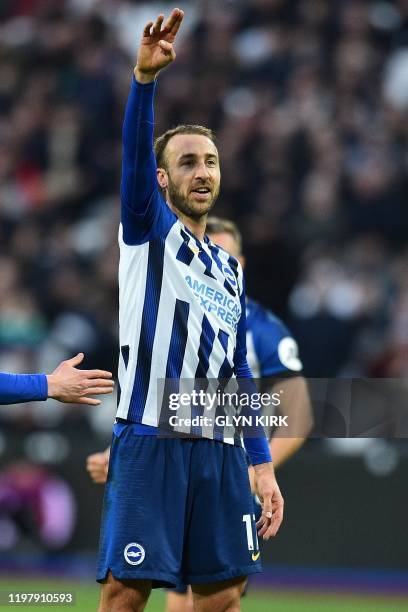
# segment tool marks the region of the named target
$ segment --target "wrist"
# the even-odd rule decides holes
[[[148,84],[154,82],[158,74],[158,72],[143,72],[139,70],[137,66],[134,69],[134,75],[137,82],[141,84]]]
[[[266,472],[274,474],[274,469],[272,461],[268,461],[270,462],[267,462],[256,464],[252,466],[256,473],[258,474]]]
[[[48,389],[47,393],[47,397],[50,398],[55,398],[57,395],[57,385],[56,383],[53,375],[46,375]]]

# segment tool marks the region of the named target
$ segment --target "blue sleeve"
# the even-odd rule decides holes
[[[251,371],[247,362],[246,353],[246,315],[245,292],[245,285],[240,298],[241,304],[241,315],[238,323],[237,336],[237,343],[234,358],[234,372],[238,380],[239,388],[240,392],[251,393],[258,393]],[[244,435],[244,446],[252,465],[255,465],[272,461],[269,445],[263,427],[258,426],[251,428],[250,435]]]
[[[280,320],[274,317],[266,317],[261,320],[254,321],[254,325],[252,330],[255,351],[260,365],[260,373],[261,377],[267,377],[279,375],[300,375],[302,371],[303,367],[299,357],[298,345],[290,332]]]
[[[0,373],[0,404],[10,404],[31,401],[46,401],[48,394],[48,386],[45,374],[16,374]]]
[[[134,245],[144,243],[161,235],[165,235],[173,224],[176,218],[170,209],[159,191],[156,173],[156,164],[153,146],[154,118],[153,103],[156,83],[140,84],[133,78],[125,113],[122,138],[123,138],[121,194],[121,219],[123,227],[123,236],[125,243]]]

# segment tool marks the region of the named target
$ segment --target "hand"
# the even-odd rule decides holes
[[[103,452],[101,452],[90,455],[87,459],[87,469],[94,483],[101,484],[106,483],[108,471],[110,448],[108,448]]]
[[[114,385],[111,372],[99,370],[80,370],[75,367],[84,360],[84,353],[79,353],[74,357],[61,363],[52,374],[47,376],[48,388],[48,397],[56,399],[62,402],[95,405],[99,405],[102,401],[87,396],[92,395],[108,394],[112,392]]]
[[[255,478],[255,488],[262,505],[262,515],[256,524],[258,531],[258,536],[266,540],[276,535],[283,519],[283,515],[284,501],[276,480],[272,463],[264,463],[254,466]]]
[[[147,23],[144,29],[142,39],[139,48],[137,58],[137,63],[134,71],[136,80],[141,83],[145,83],[153,81],[160,70],[175,60],[176,55],[172,46],[184,16],[183,10],[175,8],[162,28],[164,19],[164,15],[160,14],[157,18],[155,23],[151,22]]]

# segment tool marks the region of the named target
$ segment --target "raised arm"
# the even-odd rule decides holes
[[[132,85],[126,109],[123,130],[123,151],[121,193],[123,231],[125,242],[132,244],[137,244],[152,238],[150,231],[153,226],[159,224],[165,204],[159,193],[156,172],[156,165],[153,147],[154,117],[153,104],[156,78],[159,72],[175,59],[173,44],[183,18],[183,12],[175,8],[163,26],[164,16],[160,14],[153,25],[151,21],[145,26],[138,52]]]

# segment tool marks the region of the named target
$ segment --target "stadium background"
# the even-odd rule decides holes
[[[215,212],[237,221],[244,235],[248,293],[283,317],[298,338],[306,374],[315,377],[406,377],[408,370],[408,204],[407,200],[408,128],[408,2],[344,0],[213,0],[180,3],[186,14],[175,66],[161,76],[156,109],[157,133],[180,122],[205,124],[216,130],[222,161],[222,193]],[[141,26],[160,10],[168,11],[174,4],[117,0],[3,0],[0,4],[0,370],[50,372],[59,361],[80,351],[86,352],[86,367],[117,369],[117,235],[121,121]],[[408,467],[407,445],[401,440],[372,439],[355,442],[312,440],[279,474],[287,505],[285,525],[276,541],[264,548],[266,573],[256,584],[246,604],[248,610],[364,610],[365,599],[344,600],[338,593],[380,593],[379,610],[405,609],[408,586],[406,511],[408,502],[404,476]],[[113,397],[96,410],[67,407],[50,401],[0,409],[0,588],[4,590],[20,577],[20,591],[32,575],[39,582],[44,575],[72,581],[76,588],[92,582],[102,491],[91,484],[85,472],[85,456],[107,446],[116,403]],[[276,592],[299,592],[293,600],[278,603]],[[315,603],[303,594],[311,589],[321,593]],[[270,594],[257,601],[257,587]]]

